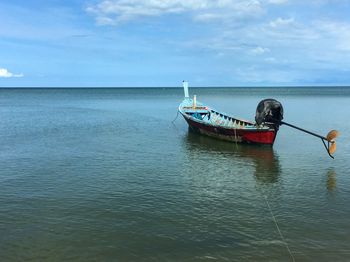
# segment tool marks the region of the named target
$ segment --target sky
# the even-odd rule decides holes
[[[350,0],[170,0],[0,0],[0,87],[172,87],[181,85],[182,80],[188,80],[191,86],[334,86],[350,85]]]

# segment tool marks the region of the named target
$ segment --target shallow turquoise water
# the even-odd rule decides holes
[[[197,99],[219,109],[247,119],[253,119],[258,101],[271,96],[283,103],[286,121],[325,135],[331,128],[341,131],[335,160],[329,159],[320,140],[286,127],[281,126],[274,148],[232,144],[199,136],[188,131],[186,122],[180,117],[172,124],[183,95],[180,89],[0,89],[0,261],[63,261],[67,260],[82,261],[211,261],[291,261],[285,242],[287,243],[296,261],[350,261],[350,142],[349,132],[350,89],[343,88],[235,89],[190,89],[191,94],[197,94]],[[286,241],[281,239],[268,207],[268,202]]]

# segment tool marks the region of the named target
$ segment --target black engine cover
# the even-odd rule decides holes
[[[261,125],[263,123],[272,123],[278,126],[280,125],[279,121],[282,121],[283,117],[283,108],[282,104],[278,101],[274,99],[263,99],[258,105],[256,111],[255,122],[256,120],[257,125]]]

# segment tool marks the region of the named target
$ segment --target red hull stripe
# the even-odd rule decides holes
[[[273,145],[276,135],[276,130],[261,130],[257,129],[253,130],[243,129],[231,129],[225,128],[218,126],[207,125],[199,123],[188,118],[184,117],[187,122],[188,122],[189,126],[193,128],[201,133],[205,135],[214,137],[225,140],[236,142],[240,142],[262,144],[266,144]]]

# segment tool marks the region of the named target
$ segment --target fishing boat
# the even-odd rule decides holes
[[[256,111],[255,122],[245,120],[217,110],[209,106],[198,101],[196,97],[189,98],[188,82],[183,81],[184,95],[184,99],[178,108],[178,112],[182,115],[192,130],[203,135],[237,143],[259,144],[273,146],[280,126],[283,124],[317,137],[321,139],[330,157],[332,156],[336,149],[335,139],[338,135],[338,131],[334,130],[328,133],[326,137],[314,133],[290,124],[283,121],[283,107],[281,103],[274,99],[263,99],[258,105]]]
[[[189,98],[188,86],[188,82],[183,82],[185,97],[183,101],[179,106],[179,111],[186,121],[191,129],[201,134],[233,142],[273,145],[278,132],[278,125],[268,122],[262,123],[259,125],[250,121],[239,118],[219,111],[196,100],[196,95],[193,99]],[[282,105],[279,113],[283,112]]]

